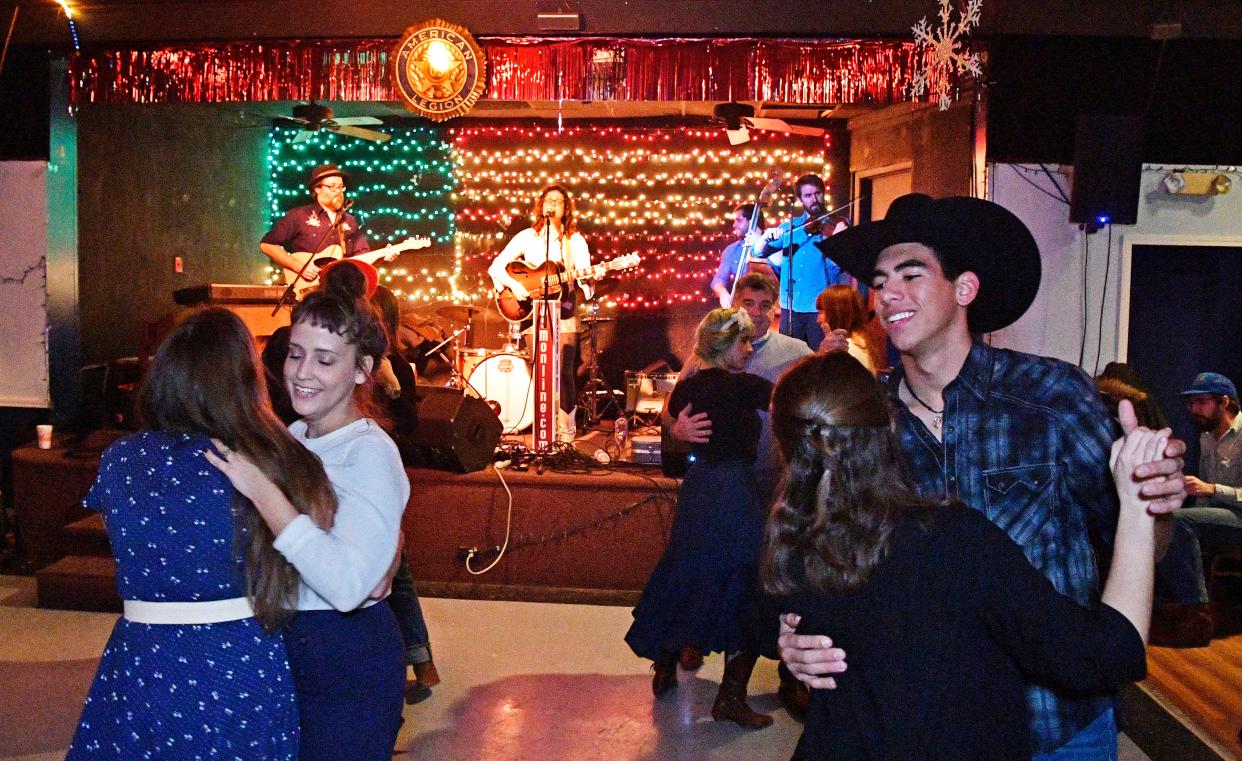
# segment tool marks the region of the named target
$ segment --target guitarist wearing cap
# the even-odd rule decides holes
[[[542,189],[532,208],[533,225],[519,232],[492,261],[487,271],[497,292],[509,291],[519,302],[530,298],[530,290],[515,278],[507,268],[516,261],[531,268],[537,268],[549,262],[558,264],[565,269],[576,271],[588,270],[591,266],[590,252],[584,237],[577,231],[575,208],[568,191],[560,185],[549,185]],[[563,309],[560,328],[562,345],[560,404],[561,408],[558,418],[558,439],[572,441],[575,434],[575,385],[574,381],[578,336],[578,320],[571,314],[567,317]],[[581,278],[575,284],[588,299],[592,294],[592,285]]]
[[[310,175],[307,184],[314,196],[316,202],[292,209],[273,225],[260,242],[259,249],[276,264],[288,272],[301,273],[300,280],[310,284],[316,281],[320,268],[315,262],[297,258],[294,252],[319,253],[333,246],[342,246],[344,255],[351,256],[369,251],[370,247],[355,216],[347,210],[344,192],[348,186],[349,176],[334,164],[325,164],[315,168]]]

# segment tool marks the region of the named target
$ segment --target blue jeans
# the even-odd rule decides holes
[[[1033,761],[1116,761],[1118,756],[1117,727],[1113,708],[1109,708],[1063,746],[1051,752],[1034,756]]]
[[[419,600],[406,557],[402,554],[398,570],[392,581],[391,592],[387,600],[399,627],[404,645],[406,662],[412,665],[429,661],[431,657],[429,646],[429,635]]]
[[[346,613],[329,610],[300,611],[283,632],[297,698],[301,729],[300,761],[389,761],[402,719],[405,674],[400,633],[388,605],[377,604]]]
[[[1167,554],[1156,567],[1156,596],[1183,605],[1208,602],[1208,592],[1205,584],[1201,550],[1218,551],[1227,548],[1242,547],[1242,515],[1223,507],[1190,507],[1175,512],[1173,537]]]

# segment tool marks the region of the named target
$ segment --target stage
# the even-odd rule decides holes
[[[675,507],[678,481],[662,476],[657,468],[624,463],[611,467],[596,464],[586,456],[560,456],[549,461],[542,472],[487,469],[467,474],[410,467],[411,496],[403,519],[407,557],[420,592],[432,596],[632,604],[664,548]],[[71,608],[120,610],[110,580],[98,577],[111,573],[110,552],[100,518],[80,505],[100,464],[98,451],[70,449],[66,440],[50,451],[26,447],[14,451],[14,484],[23,568],[40,576],[42,597]],[[469,565],[476,572],[491,565],[497,554],[490,549],[505,544],[507,526],[510,530],[505,556],[486,573],[471,574],[458,548],[479,548]],[[587,453],[597,448],[588,440],[578,444]],[[107,591],[107,599],[98,599],[100,589]],[[99,436],[100,447],[112,437]],[[512,492],[512,515],[506,487]]]
[[[664,477],[654,468],[625,465],[582,472],[486,470],[465,474],[409,468],[412,493],[403,519],[407,556],[421,593],[434,596],[633,604],[663,551],[675,508],[677,481]],[[469,563],[474,572],[490,566],[497,556],[493,549],[505,544],[507,526],[511,526],[505,556],[488,572],[476,576],[467,569],[462,548],[481,550]],[[507,483],[513,497],[510,523]]]

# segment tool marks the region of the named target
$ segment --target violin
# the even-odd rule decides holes
[[[802,225],[802,229],[810,236],[818,235],[826,229],[829,236],[836,233],[840,225],[850,226],[849,219],[845,216],[835,212],[825,212],[825,213],[812,218]]]

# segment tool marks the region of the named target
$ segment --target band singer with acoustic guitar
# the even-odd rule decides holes
[[[509,271],[509,265],[515,265],[514,271],[537,270],[549,262],[557,265],[547,271],[548,280],[565,271],[584,273],[591,268],[590,252],[586,240],[577,230],[575,207],[567,190],[560,185],[548,185],[541,190],[532,208],[533,225],[519,232],[493,260],[487,271],[498,294],[498,304],[527,301],[532,295],[531,290]],[[560,289],[562,298],[569,303],[568,309],[563,308],[560,327],[562,346],[560,402],[557,430],[561,441],[571,441],[576,434],[575,411],[575,371],[579,325],[572,311],[572,298],[579,288],[587,299],[592,296],[592,286],[586,277],[575,277],[572,284]]]

